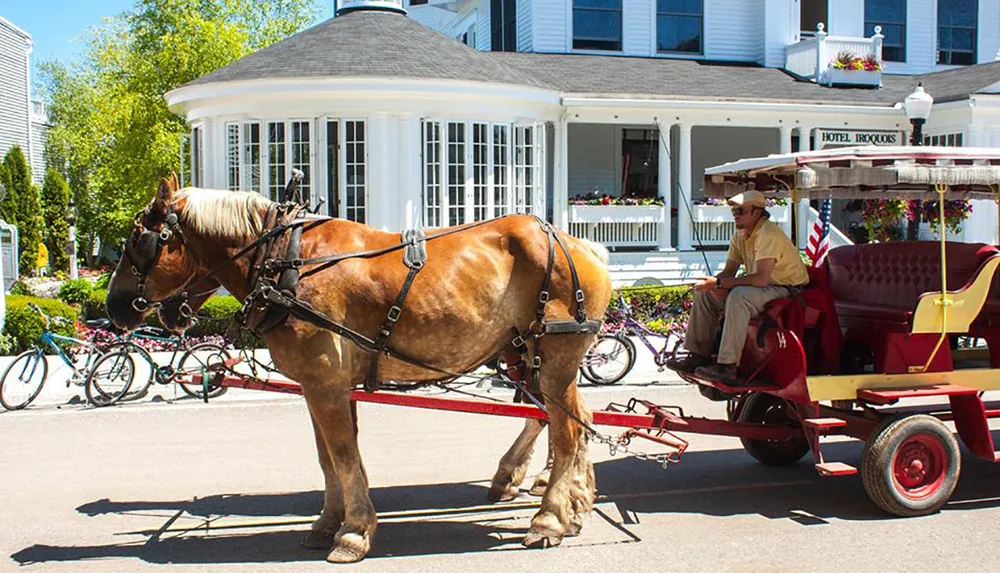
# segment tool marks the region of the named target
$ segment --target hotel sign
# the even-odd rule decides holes
[[[901,132],[897,131],[867,131],[845,130],[831,130],[819,129],[821,147],[837,145],[870,145],[893,146],[901,145]]]

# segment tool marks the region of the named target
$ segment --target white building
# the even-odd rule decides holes
[[[192,173],[195,184],[255,190],[272,195],[285,184],[291,166],[307,172],[306,190],[325,212],[394,230],[418,224],[430,227],[467,222],[515,211],[535,212],[574,234],[594,238],[615,249],[611,263],[616,283],[649,278],[670,282],[705,273],[704,250],[713,266],[721,263],[731,227],[727,210],[700,203],[703,168],[744,157],[858,141],[901,144],[908,138],[909,122],[899,104],[920,82],[937,101],[924,133],[948,144],[1000,146],[1000,63],[956,64],[993,61],[1000,39],[1000,0],[839,0],[823,10],[800,9],[798,0],[459,0],[425,0],[405,14],[401,0],[343,0],[337,17],[166,94],[171,109],[186,116],[192,128]],[[660,197],[666,205],[572,206],[569,198],[595,192],[615,197]],[[844,51],[885,61],[883,71],[835,70],[831,61]],[[996,206],[976,205],[975,216],[987,218],[989,226],[968,224],[965,239],[995,241]],[[790,230],[790,208],[778,206],[771,213]],[[804,21],[810,30],[823,21],[830,32],[800,33]],[[990,228],[989,236],[974,235],[973,228]]]
[[[0,160],[13,146],[20,146],[32,168],[32,177],[36,184],[41,184],[45,176],[44,143],[48,122],[44,104],[31,99],[30,55],[33,49],[33,41],[29,34],[12,23],[0,16]]]

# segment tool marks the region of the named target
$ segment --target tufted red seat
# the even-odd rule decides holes
[[[931,241],[918,241],[854,245],[835,248],[830,251],[827,260],[830,283],[841,325],[849,329],[872,330],[887,332],[910,332],[913,313],[921,294],[941,290],[941,266],[940,243]],[[1000,252],[996,247],[975,243],[947,243],[948,273],[947,290],[958,290],[967,284],[975,275],[981,264],[989,257]],[[997,318],[1000,318],[1000,298],[993,301]]]

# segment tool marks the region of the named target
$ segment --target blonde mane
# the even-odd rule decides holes
[[[177,203],[186,199],[186,205],[178,214],[180,222],[195,232],[208,238],[224,240],[233,239],[253,240],[263,234],[263,214],[272,202],[260,195],[252,192],[205,189],[189,187],[179,190],[174,198]]]

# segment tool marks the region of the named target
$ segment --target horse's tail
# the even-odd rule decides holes
[[[609,262],[610,256],[608,249],[603,244],[584,238],[579,238],[577,239],[590,249],[593,253],[602,263],[606,264]]]

